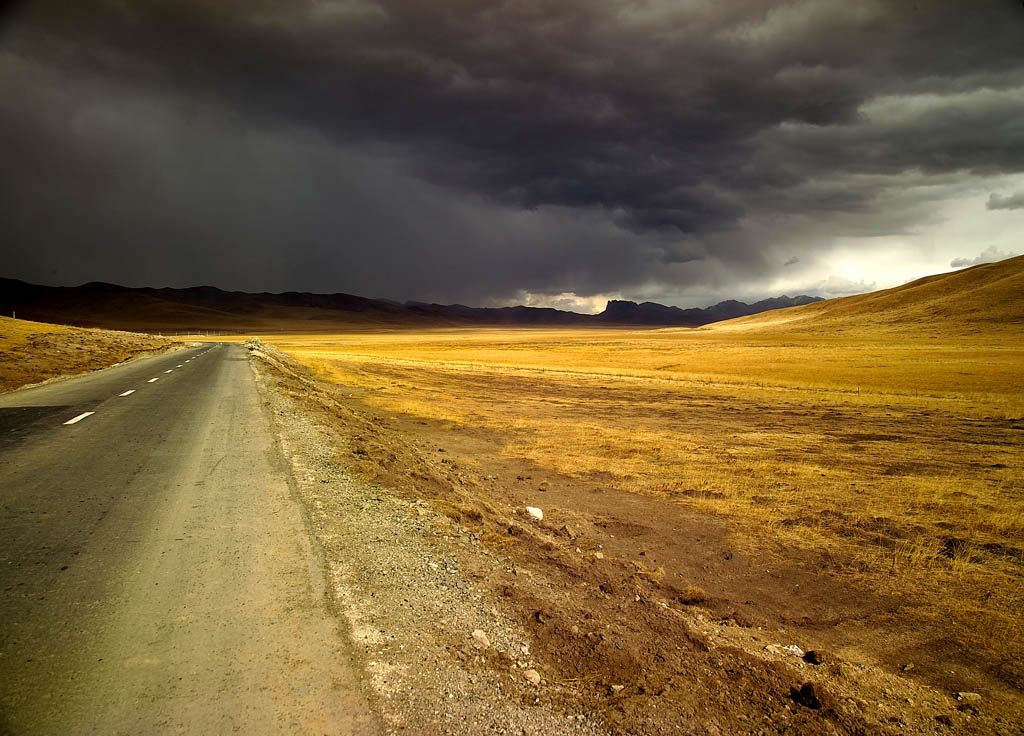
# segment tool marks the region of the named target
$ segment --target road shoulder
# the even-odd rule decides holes
[[[297,494],[307,510],[311,528],[323,551],[330,596],[346,621],[366,683],[370,685],[390,729],[426,734],[473,733],[530,733],[588,735],[604,732],[588,714],[558,696],[560,685],[546,682],[542,690],[529,679],[537,674],[527,631],[501,611],[489,592],[478,584],[480,565],[504,572],[505,562],[488,552],[463,528],[422,501],[404,499],[382,487],[365,484],[349,476],[338,462],[336,437],[306,399],[306,384],[283,363],[261,353],[257,366],[261,396],[272,410],[281,447],[292,469]]]

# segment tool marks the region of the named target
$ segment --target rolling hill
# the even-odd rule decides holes
[[[43,322],[146,332],[205,330],[215,331],[284,330],[302,321],[311,332],[343,324],[376,325],[428,323],[429,320],[390,303],[342,294],[324,295],[291,293],[279,294],[250,294],[242,292],[229,292],[208,286],[180,289],[131,288],[96,282],[76,287],[55,287],[35,285],[16,280],[0,279],[0,312]]]
[[[913,333],[935,335],[964,335],[984,333],[1019,333],[1024,331],[1024,255],[997,262],[922,278],[901,286],[865,294],[828,300],[725,321],[701,329],[716,331],[742,331],[825,333]]]
[[[55,376],[79,374],[109,366],[140,355],[161,351],[173,344],[172,340],[144,334],[96,329],[88,329],[41,323],[0,316],[0,392],[8,391],[24,385],[44,381]]]
[[[729,300],[704,309],[682,309],[649,302],[610,301],[602,314],[590,315],[545,308],[523,307],[484,308],[416,302],[398,303],[344,294],[230,292],[207,286],[188,288],[132,288],[103,283],[91,283],[76,287],[41,286],[0,278],[0,313],[44,322],[147,332],[176,331],[267,332],[486,325],[635,326],[694,327],[717,331],[752,331],[821,334],[901,333],[958,335],[1024,331],[1024,255],[1002,261],[926,277],[898,287],[860,295],[828,300],[806,296],[774,298],[750,304]]]
[[[602,314],[593,315],[524,306],[488,308],[410,302],[403,304],[344,294],[230,292],[208,286],[185,288],[132,288],[96,282],[76,287],[41,286],[10,279],[0,279],[0,313],[43,322],[146,332],[216,331],[221,332],[323,332],[341,329],[360,329],[486,325],[534,325],[589,326],[618,325],[695,327],[723,319],[791,305],[814,302],[818,297],[780,297],[751,304],[728,300],[705,309],[682,309],[648,302],[610,301]]]

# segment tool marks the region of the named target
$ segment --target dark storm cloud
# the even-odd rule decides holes
[[[1024,208],[1024,192],[1018,192],[1010,195],[1001,196],[995,193],[991,194],[987,202],[986,206],[988,210],[1001,210],[1020,209]]]
[[[520,289],[585,293],[636,288],[650,282],[683,286],[767,272],[785,260],[752,224],[773,216],[780,250],[809,249],[821,226],[846,235],[902,233],[929,216],[927,186],[906,187],[921,178],[953,186],[960,178],[1024,172],[1024,11],[1016,1],[744,3],[608,1],[236,0],[227,2],[66,0],[27,4],[2,33],[5,145],[22,154],[0,183],[20,212],[3,236],[25,245],[60,236],[102,259],[109,249],[138,252],[147,240],[161,244],[149,258],[169,260],[170,241],[191,249],[197,271],[260,273],[237,263],[234,249],[247,249],[275,264],[283,247],[302,289],[326,276],[352,290],[424,297],[416,281],[428,267],[437,298],[500,296]],[[62,224],[44,216],[63,209]]]

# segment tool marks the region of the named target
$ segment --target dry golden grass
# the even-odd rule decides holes
[[[1024,418],[1024,348],[1016,335],[926,340],[761,334],[738,331],[527,330],[471,329],[378,334],[273,336],[265,338],[296,357],[320,377],[343,386],[373,407],[459,426],[484,428],[503,438],[505,452],[569,476],[600,479],[617,488],[727,517],[748,547],[766,556],[797,548],[819,555],[823,566],[877,591],[913,595],[931,616],[949,615],[961,623],[970,644],[1024,653],[1021,612],[1024,608]]]
[[[0,317],[0,391],[14,389],[27,384],[39,382],[56,376],[75,374],[108,366],[128,359],[143,352],[161,349],[171,344],[171,339],[134,333],[71,327]]]
[[[265,338],[373,408],[481,431],[501,440],[503,453],[571,477],[582,478],[729,520],[734,537],[749,553],[783,562],[797,557],[853,584],[906,599],[920,619],[952,623],[958,643],[971,646],[1024,682],[1024,655],[1024,277],[1024,257],[920,280],[897,289],[768,313],[695,330],[470,329],[327,335],[279,335]]]
[[[1007,334],[1019,336],[1024,328],[1024,255],[1002,261],[923,278],[900,287],[793,308],[763,313],[713,326],[714,331],[733,330],[783,333],[822,334],[840,333],[869,337],[880,332],[904,334],[914,340],[960,336]]]

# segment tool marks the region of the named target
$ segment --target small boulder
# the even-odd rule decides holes
[[[533,685],[539,685],[541,681],[541,677],[539,673],[534,669],[528,669],[523,672],[523,675],[526,680]]]
[[[962,702],[973,704],[981,703],[982,697],[979,693],[967,691],[961,691],[956,693],[956,700]]]
[[[543,521],[543,512],[540,508],[529,506],[527,506],[525,510],[526,514],[530,517],[538,521]]]
[[[818,691],[813,683],[809,682],[805,682],[799,688],[794,685],[791,689],[790,697],[795,702],[807,708],[817,710],[821,708],[822,706]]]
[[[834,658],[827,652],[823,650],[808,650],[803,656],[804,661],[816,666],[835,661]]]
[[[482,650],[489,648],[490,644],[489,639],[484,631],[478,629],[473,631],[471,635],[474,642],[474,646]]]

